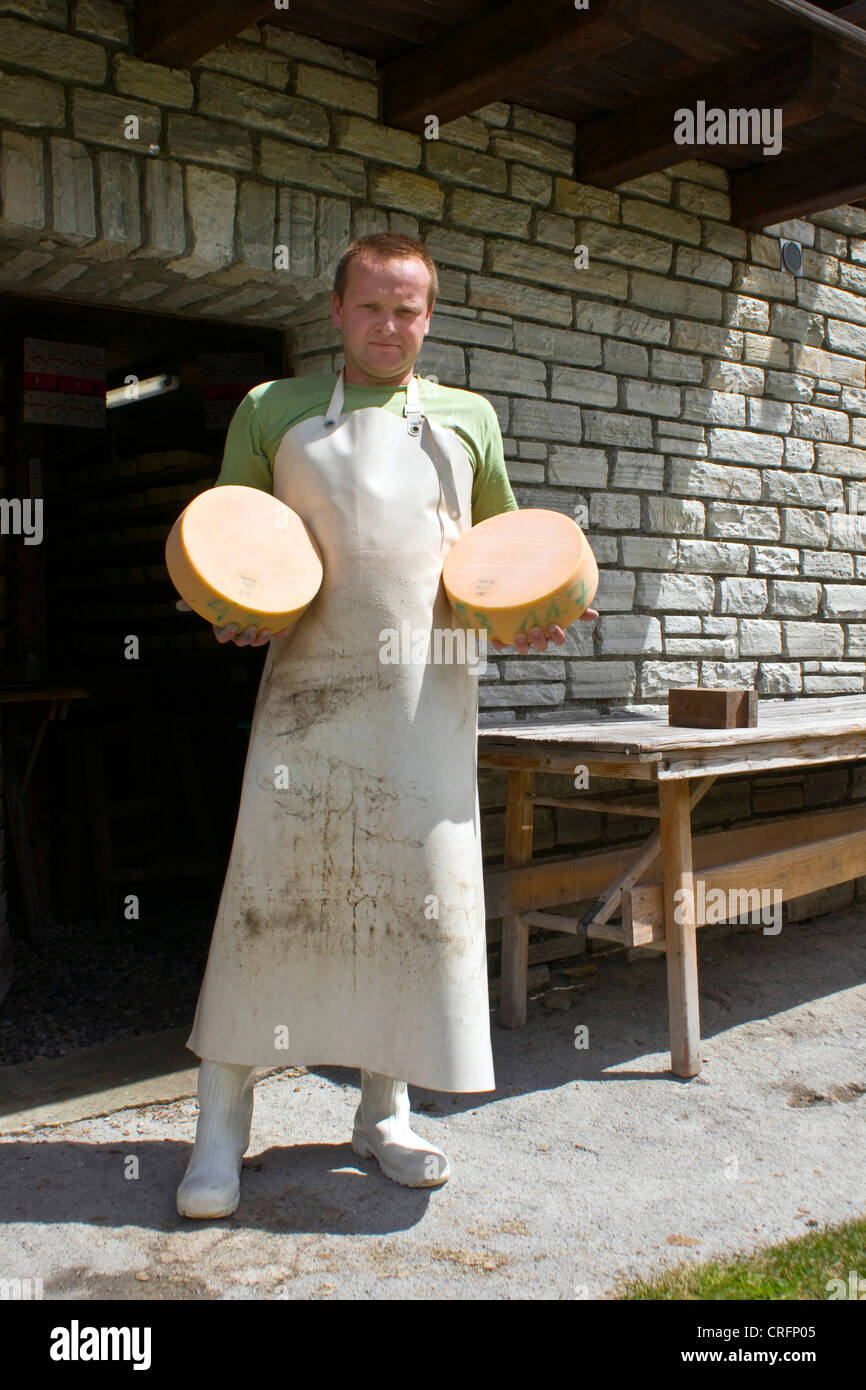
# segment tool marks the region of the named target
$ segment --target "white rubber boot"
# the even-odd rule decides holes
[[[209,1218],[225,1216],[235,1211],[240,1199],[240,1173],[244,1154],[249,1144],[252,1118],[256,1067],[203,1060],[199,1070],[197,1090],[200,1110],[193,1150],[183,1179],[177,1191],[177,1210],[181,1215],[193,1218]]]
[[[354,1152],[362,1157],[374,1156],[387,1177],[400,1184],[412,1187],[433,1187],[442,1185],[450,1176],[449,1160],[442,1151],[412,1131],[409,1124],[410,1108],[407,1083],[361,1069],[361,1101],[356,1112],[351,1145]]]

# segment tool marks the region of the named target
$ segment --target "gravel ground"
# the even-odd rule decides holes
[[[664,960],[608,957],[595,974],[531,1001],[525,1029],[493,1028],[496,1091],[479,1095],[432,1093],[410,1086],[414,1127],[449,1154],[453,1178],[435,1192],[401,1188],[383,1177],[374,1159],[359,1160],[348,1146],[358,1089],[358,1071],[328,1066],[264,1076],[256,1085],[253,1127],[237,1212],[223,1220],[195,1222],[178,1217],[174,1199],[196,1130],[194,1098],[135,1107],[0,1138],[0,1267],[10,1276],[43,1278],[45,1299],[557,1299],[611,1299],[622,1277],[651,1275],[668,1266],[746,1252],[865,1212],[863,1157],[866,1140],[866,942],[862,909],[784,928],[777,938],[744,932],[702,942],[700,954],[704,1071],[689,1081],[670,1075]],[[574,1047],[575,1025],[588,1027],[589,1048]]]
[[[147,911],[140,921],[124,922],[114,933],[104,933],[93,916],[72,924],[46,924],[42,950],[34,950],[13,922],[14,978],[8,994],[0,1005],[0,1065],[9,1065],[42,1057],[55,1057],[116,1038],[129,1038],[191,1023],[207,957],[216,905],[212,891],[192,882],[147,886]]]

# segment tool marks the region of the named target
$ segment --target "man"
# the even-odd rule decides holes
[[[417,379],[412,371],[428,330],[438,286],[435,265],[422,244],[408,237],[380,234],[353,241],[338,264],[332,300],[332,321],[341,331],[345,362],[342,372],[263,383],[247,394],[230,423],[219,484],[240,483],[271,491],[302,516],[323,554],[324,585],[299,624],[280,633],[215,629],[218,640],[254,645],[270,642],[252,725],[236,832],[189,1047],[200,1056],[198,1135],[177,1199],[180,1213],[198,1217],[227,1215],[238,1205],[240,1165],[249,1141],[256,1067],[296,1063],[360,1066],[362,1092],[351,1143],[360,1157],[375,1156],[386,1175],[407,1186],[438,1186],[450,1176],[446,1154],[410,1130],[407,1082],[432,1089],[471,1092],[494,1090],[488,1011],[485,921],[477,787],[477,678],[467,664],[383,661],[383,641],[389,632],[456,629],[441,582],[442,564],[452,544],[475,522],[517,506],[506,475],[496,414],[484,397]],[[561,628],[531,634],[535,651],[566,640]],[[531,644],[521,635],[514,646],[525,654]]]

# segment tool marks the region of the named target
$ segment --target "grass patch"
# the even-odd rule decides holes
[[[834,1277],[843,1280],[848,1297],[848,1275],[852,1271],[866,1281],[866,1222],[865,1218],[822,1229],[720,1264],[713,1261],[692,1265],[681,1265],[649,1281],[641,1279],[620,1283],[614,1297],[623,1300],[827,1300],[830,1296],[826,1286]],[[866,1282],[860,1292],[866,1294]]]

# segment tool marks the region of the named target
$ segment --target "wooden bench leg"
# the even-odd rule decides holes
[[[690,813],[690,790],[688,780],[665,780],[659,782],[660,825],[665,907],[665,940],[670,1028],[671,1068],[675,1075],[686,1077],[695,1076],[701,1072],[701,1050],[694,891]]]
[[[499,1024],[507,1029],[525,1026],[527,1009],[528,951],[529,928],[519,913],[503,917],[501,948],[501,986]],[[508,774],[506,820],[505,868],[528,864],[532,858],[533,824],[533,803],[531,799],[535,781],[534,771],[513,771]]]

